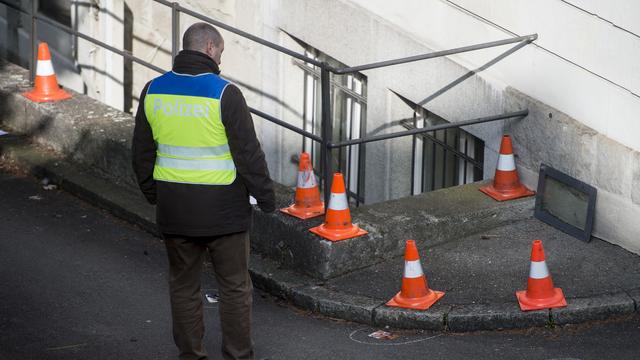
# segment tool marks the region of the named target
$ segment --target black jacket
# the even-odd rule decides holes
[[[153,170],[156,157],[156,148],[151,129],[144,110],[144,101],[149,84],[148,82],[142,91],[136,116],[132,145],[132,153],[133,167],[141,190],[149,202],[157,205],[156,211],[157,223],[162,233],[190,236],[209,236],[229,234],[248,230],[251,223],[251,207],[249,203],[249,194],[255,197],[262,211],[271,212],[275,210],[275,196],[264,155],[255,133],[254,125],[244,98],[240,90],[232,84],[227,86],[221,99],[221,112],[231,152],[237,171],[236,180],[230,185],[224,186],[190,185],[153,180]],[[194,75],[204,73],[220,73],[217,64],[205,54],[195,51],[183,50],[176,56],[173,67],[173,72]]]

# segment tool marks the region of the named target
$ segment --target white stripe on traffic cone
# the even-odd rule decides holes
[[[497,166],[497,170],[502,171],[515,171],[516,169],[515,161],[514,156],[513,154],[500,154],[499,157]]]
[[[530,272],[529,277],[533,279],[542,279],[546,278],[550,276],[547,265],[546,266],[546,261],[531,261]]]
[[[329,209],[336,210],[347,210],[349,207],[347,197],[346,198],[346,193],[331,193],[330,198],[329,205]]]
[[[424,275],[422,267],[420,260],[415,260],[411,261],[405,261],[404,274],[403,276],[406,278],[418,278],[423,276]]]
[[[36,74],[38,76],[48,76],[55,75],[54,69],[51,60],[39,60],[37,61]]]
[[[299,171],[298,173],[298,177],[297,184],[298,188],[302,188],[306,189],[315,187],[317,186],[317,182],[316,181],[315,176],[312,171],[308,170],[304,170],[306,171]]]

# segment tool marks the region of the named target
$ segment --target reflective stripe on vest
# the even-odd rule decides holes
[[[204,159],[185,159],[161,157],[157,157],[156,166],[176,169],[197,170],[209,170],[213,171],[220,170],[234,170],[235,166],[232,160]]]
[[[168,72],[152,81],[145,97],[145,113],[151,127],[157,150],[153,176],[155,180],[179,183],[213,185],[229,185],[236,179],[236,170],[230,150],[220,112],[220,99],[228,82],[216,75],[210,73],[192,76]]]
[[[203,157],[220,156],[230,152],[228,144],[218,146],[208,147],[194,147],[178,146],[162,144],[157,144],[157,152],[166,155],[180,157]]]

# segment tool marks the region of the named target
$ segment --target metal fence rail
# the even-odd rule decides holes
[[[153,0],[154,2],[168,7],[171,11],[171,21],[172,57],[178,53],[180,45],[180,13],[186,14],[272,49],[316,66],[320,68],[321,110],[321,132],[320,136],[301,129],[271,115],[250,107],[252,113],[262,118],[321,144],[322,173],[321,184],[324,190],[325,204],[329,202],[332,174],[332,149],[407,136],[412,136],[432,131],[459,127],[517,117],[521,118],[527,116],[528,110],[524,110],[424,128],[337,142],[332,141],[332,108],[330,90],[331,83],[330,79],[331,73],[339,75],[403,64],[515,43],[520,44],[513,51],[505,53],[505,57],[537,39],[537,34],[528,35],[422,54],[338,69],[327,64],[256,36],[182,6],[178,3],[164,0]],[[35,79],[37,48],[38,22],[42,22],[85,40],[113,52],[141,65],[160,73],[167,71],[133,55],[129,51],[121,50],[55,21],[44,15],[38,13],[37,0],[32,0],[30,10],[25,10],[5,0],[0,0],[1,4],[30,16],[31,57],[30,68],[31,80]],[[449,85],[447,89],[456,85],[469,76]],[[485,68],[498,61],[492,60]],[[359,200],[359,193],[354,194]]]
[[[472,45],[447,50],[439,51],[396,59],[378,62],[339,69],[331,70],[337,74],[344,74],[385,67],[413,62],[445,56],[494,47],[519,42],[530,42],[537,39],[537,34],[530,35],[517,37],[496,41]]]
[[[430,127],[418,128],[410,130],[364,138],[341,141],[341,142],[328,144],[329,148],[335,148],[372,142],[396,138],[405,136],[416,135],[423,133],[452,128],[456,128],[460,127],[499,120],[518,117],[524,117],[528,115],[528,110],[522,110],[518,111],[503,114],[473,119],[452,123],[435,125]]]

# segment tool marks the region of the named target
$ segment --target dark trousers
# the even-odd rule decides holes
[[[255,359],[250,328],[252,300],[252,284],[248,270],[248,264],[250,247],[248,231],[228,235],[205,238],[201,237],[188,237],[177,235],[164,235],[170,266],[170,292],[174,340],[179,350],[181,360],[198,360],[207,359],[203,341],[204,332],[203,315],[203,306],[201,290],[201,275],[204,255],[207,251],[211,257],[219,289],[219,311],[222,333],[222,352],[224,359]]]

